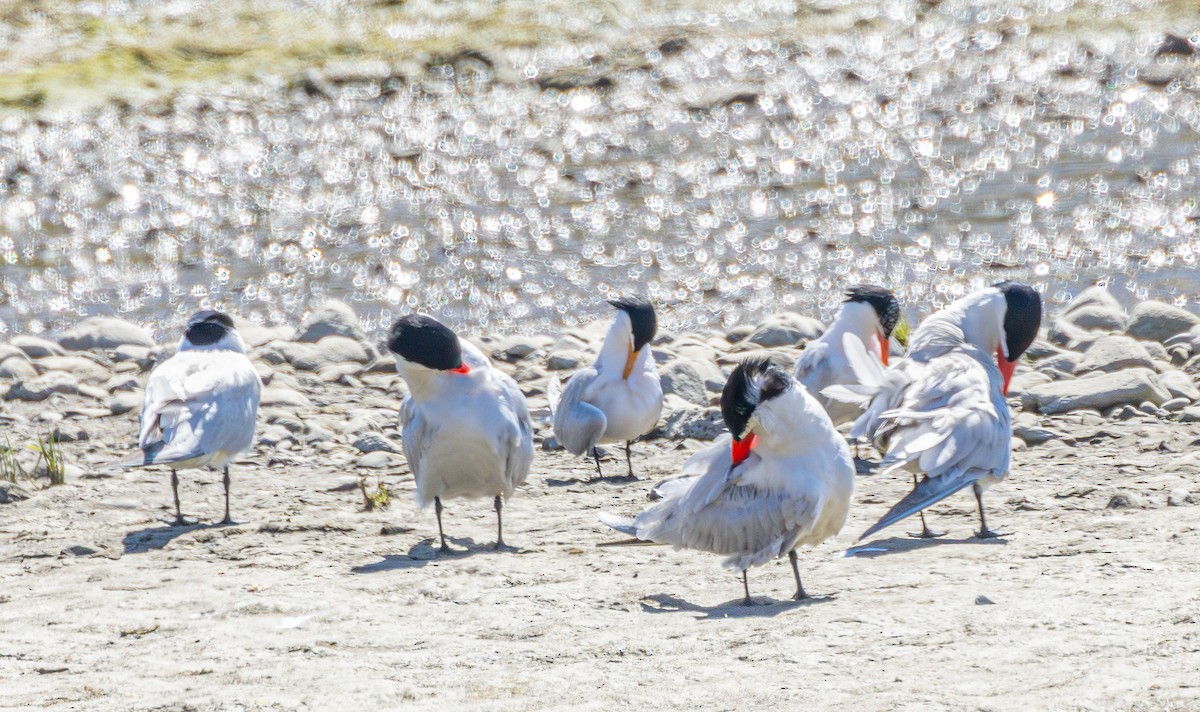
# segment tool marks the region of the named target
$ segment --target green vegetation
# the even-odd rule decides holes
[[[0,480],[7,481],[15,484],[22,480],[36,484],[41,466],[45,465],[45,474],[49,481],[47,486],[57,486],[65,484],[65,460],[61,445],[52,434],[44,438],[39,435],[36,443],[29,443],[24,447],[38,453],[38,460],[29,468],[24,467],[17,457],[17,452],[6,435],[4,444],[0,446]]]
[[[366,477],[364,476],[359,478],[359,487],[364,500],[364,509],[368,511],[383,510],[389,508],[391,501],[391,497],[390,492],[381,479],[377,480],[376,487],[374,492],[368,492],[366,484]]]

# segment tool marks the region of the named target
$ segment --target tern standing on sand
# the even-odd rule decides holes
[[[806,345],[797,362],[794,376],[826,410],[835,426],[853,420],[863,411],[857,405],[832,399],[822,394],[823,390],[831,386],[858,383],[857,378],[843,347],[843,334],[852,333],[866,346],[868,352],[885,366],[889,363],[889,346],[891,334],[900,318],[900,306],[893,294],[887,289],[871,285],[858,285],[847,290],[845,300],[827,331],[820,337]]]
[[[258,374],[246,355],[246,348],[230,317],[217,311],[206,310],[197,313],[190,318],[176,353],[151,371],[145,392],[137,456],[116,464],[121,467],[164,465],[170,467],[177,527],[184,523],[180,507],[177,470],[204,467],[222,470],[225,495],[225,514],[222,524],[231,524],[229,500],[230,488],[229,465],[237,455],[252,448],[262,383]]]
[[[880,466],[884,473],[902,469],[913,473],[914,489],[862,535],[861,539],[924,509],[966,487],[972,485],[978,508],[981,539],[999,536],[988,528],[982,502],[983,491],[1008,475],[1013,421],[1005,396],[1016,362],[1037,336],[1042,312],[1041,297],[1029,286],[1013,282],[1001,282],[960,299],[922,322],[911,338],[908,358],[886,371],[869,357],[857,337],[846,335],[845,346],[860,381],[858,385],[829,388],[830,397],[849,400],[866,409],[854,425],[853,437],[870,437],[885,456]],[[923,525],[920,537],[938,536]]]
[[[497,517],[497,550],[505,547],[502,531],[502,504],[527,477],[533,457],[532,426],[524,395],[513,379],[492,367],[488,359],[475,346],[457,337],[452,330],[429,316],[415,314],[402,317],[391,328],[387,347],[395,354],[398,371],[410,390],[400,409],[404,450],[416,482],[415,502],[422,508],[433,502],[438,522],[441,552],[449,552],[442,524],[443,499],[462,497],[492,497]]]
[[[548,392],[554,416],[553,428],[556,439],[572,454],[579,455],[590,452],[595,459],[598,476],[602,476],[597,444],[624,441],[629,477],[633,477],[630,450],[632,441],[654,428],[660,416],[663,403],[662,387],[650,346],[657,329],[656,315],[651,303],[639,298],[623,298],[609,301],[618,311],[608,331],[595,364],[573,374],[560,395],[557,377],[551,376]]]
[[[838,533],[845,524],[854,486],[855,471],[848,446],[818,402],[783,370],[764,359],[746,359],[735,368],[724,387],[721,400],[722,416],[731,434],[723,436],[713,445],[697,452],[684,464],[681,477],[658,486],[662,500],[631,519],[601,513],[601,522],[640,539],[727,556],[723,565],[742,572],[746,605],[752,604],[745,571],[787,554],[796,580],[795,600],[808,598],[801,582],[795,548],[815,545]]]

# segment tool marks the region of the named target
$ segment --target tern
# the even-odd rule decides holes
[[[631,442],[654,428],[660,416],[663,404],[663,390],[649,343],[657,332],[657,320],[652,304],[640,298],[622,298],[608,301],[618,311],[608,331],[595,364],[572,375],[561,394],[557,377],[551,376],[548,392],[553,414],[553,430],[557,441],[575,456],[590,452],[595,459],[598,477],[602,476],[597,444],[624,441],[629,478],[634,477],[631,461]]]
[[[828,388],[826,395],[858,404],[865,410],[855,423],[851,436],[869,436],[884,455],[880,466],[885,473],[903,469],[913,473],[914,489],[862,535],[861,539],[916,513],[970,485],[974,490],[980,522],[979,539],[1000,536],[988,528],[982,498],[984,491],[1007,475],[1010,463],[1012,416],[1005,398],[1016,362],[1036,337],[1042,319],[1041,297],[1028,285],[1006,281],[968,295],[925,320],[912,335],[908,357],[887,371],[872,360],[857,337],[847,333],[843,342],[860,384]],[[937,536],[925,528],[920,536]]]
[[[246,348],[229,315],[206,309],[190,317],[176,353],[151,371],[145,391],[138,446],[142,451],[136,457],[117,463],[118,467],[165,465],[170,467],[177,526],[184,525],[178,490],[177,470],[204,467],[222,470],[225,495],[225,514],[221,524],[230,524],[230,464],[236,456],[252,447],[262,385],[260,377],[246,355]]]
[[[846,522],[856,474],[847,444],[819,403],[784,370],[764,359],[748,358],[735,367],[722,392],[721,413],[730,433],[722,436],[713,445],[695,453],[684,465],[680,477],[659,485],[661,500],[632,519],[601,513],[602,523],[643,540],[725,555],[724,566],[741,571],[746,605],[751,605],[746,570],[787,554],[796,580],[795,600],[808,598],[800,579],[796,548],[806,545],[814,546],[838,533]]]
[[[863,412],[857,405],[830,398],[822,393],[827,387],[857,383],[857,379],[843,347],[843,334],[851,333],[858,337],[870,353],[885,366],[889,364],[890,338],[900,318],[900,306],[893,293],[882,287],[871,285],[861,285],[847,289],[845,300],[827,331],[820,337],[806,345],[796,365],[794,377],[820,402],[836,426],[854,420]]]
[[[466,497],[492,497],[497,519],[496,550],[506,548],[503,538],[502,517],[503,502],[527,479],[533,457],[532,424],[524,395],[513,379],[493,367],[484,353],[430,316],[415,314],[403,316],[391,327],[387,346],[396,356],[397,369],[410,390],[400,408],[403,448],[416,481],[415,501],[423,509],[434,503],[442,552],[449,552],[442,523],[443,499]]]

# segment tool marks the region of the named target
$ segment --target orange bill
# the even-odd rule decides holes
[[[757,443],[757,435],[752,432],[740,440],[734,440],[731,445],[733,465],[737,465],[747,459],[753,446]]]
[[[628,351],[627,358],[624,368],[623,375],[623,379],[628,379],[634,367],[637,357],[637,352],[634,351],[631,344]]]
[[[1015,369],[1016,361],[1010,361],[1005,357],[1002,346],[997,349],[997,363],[1003,377],[1003,395],[1007,396],[1009,385]]]

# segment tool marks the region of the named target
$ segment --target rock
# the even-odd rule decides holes
[[[748,337],[748,341],[762,347],[769,348],[802,344],[817,338],[825,332],[825,326],[818,320],[791,313],[785,313],[772,316],[760,324],[752,334]]]
[[[1014,419],[1013,428],[1013,435],[1029,445],[1037,445],[1062,437],[1060,434],[1042,426],[1037,417],[1029,413],[1022,413]]]
[[[1017,397],[1029,390],[1032,387],[1054,381],[1051,377],[1038,371],[1033,371],[1016,375],[1009,384],[1008,397]]]
[[[1031,387],[1021,398],[1022,406],[1028,410],[1035,410],[1044,414],[1052,414],[1081,409],[1105,410],[1118,405],[1130,403],[1137,404],[1146,400],[1158,406],[1170,399],[1170,395],[1152,370],[1143,368],[1133,368],[1098,377],[1058,381]]]
[[[1168,506],[1174,507],[1185,506],[1195,502],[1187,489],[1181,488],[1176,488],[1169,493],[1167,502]]]
[[[0,504],[12,503],[28,499],[32,497],[33,493],[23,485],[4,480],[0,480]]]
[[[1044,371],[1053,370],[1068,373],[1074,373],[1078,365],[1083,359],[1083,355],[1073,352],[1062,352],[1040,361],[1036,364],[1039,371]]]
[[[1127,318],[1123,311],[1116,311],[1095,305],[1089,305],[1066,314],[1061,318],[1077,327],[1090,331],[1100,331],[1121,332],[1126,328]]]
[[[386,451],[375,451],[363,455],[357,459],[355,463],[356,467],[378,469],[387,468],[399,463],[398,456]]]
[[[239,334],[247,346],[252,349],[276,341],[291,341],[295,339],[297,332],[294,327],[286,326],[278,326],[274,327],[266,326],[245,318],[234,315],[232,319]]]
[[[696,364],[688,359],[677,358],[671,361],[660,369],[660,377],[664,394],[674,394],[691,404],[704,407],[708,406],[708,396],[704,377]]]
[[[529,338],[518,336],[509,336],[501,339],[491,346],[491,357],[496,360],[511,363],[515,363],[535,353],[538,347]]]
[[[725,431],[724,421],[718,408],[695,406],[674,395],[666,397],[664,407],[667,416],[662,426],[652,433],[652,437],[663,437],[673,440],[692,439],[706,441],[714,440]]]
[[[57,371],[51,371],[38,378],[27,381],[19,381],[12,384],[4,396],[5,400],[41,401],[46,399],[55,393],[76,394],[80,392],[78,382],[69,374]]]
[[[0,378],[6,378],[12,380],[31,380],[37,377],[38,373],[31,362],[23,355],[9,358],[0,363]]]
[[[143,404],[143,394],[136,392],[116,392],[108,402],[108,407],[113,415],[120,415],[134,411],[140,411]]]
[[[1094,371],[1111,372],[1131,368],[1154,368],[1154,363],[1146,349],[1137,341],[1127,336],[1101,336],[1086,352],[1083,358],[1075,368],[1076,374]]]
[[[995,602],[990,599],[987,596],[981,595],[976,597],[975,602],[976,605],[995,605]]]
[[[53,432],[53,437],[60,442],[80,442],[89,441],[90,437],[88,432],[81,424],[68,421],[64,421],[59,424]]]
[[[1052,343],[1070,349],[1086,351],[1097,338],[1098,334],[1080,328],[1061,318],[1053,318],[1047,335]]]
[[[1139,411],[1131,405],[1126,404],[1120,406],[1112,411],[1110,414],[1110,419],[1121,421],[1126,421],[1139,416]]]
[[[1191,423],[1200,422],[1200,406],[1191,406],[1183,409],[1180,415],[1180,421],[1184,423]]]
[[[264,406],[290,406],[300,408],[312,408],[312,403],[304,394],[283,386],[270,386],[263,389],[260,404]]]
[[[87,358],[76,356],[54,356],[41,359],[36,362],[37,369],[43,373],[50,371],[60,371],[72,374],[78,380],[96,382],[106,380],[110,377],[109,369]]]
[[[362,364],[354,362],[343,362],[329,365],[318,370],[318,376],[324,383],[344,383],[347,377],[357,377],[362,375],[365,371]]]
[[[1109,509],[1118,509],[1145,508],[1145,501],[1137,494],[1133,492],[1119,492],[1112,496],[1106,506]]]
[[[380,434],[374,433],[369,433],[359,438],[353,442],[352,446],[356,449],[363,453],[368,453],[380,451],[392,453],[398,453],[397,445]]]
[[[1063,353],[1060,349],[1051,343],[1039,338],[1033,342],[1023,355],[1031,361],[1039,361]]]
[[[1166,411],[1173,412],[1181,410],[1188,406],[1191,402],[1191,400],[1187,398],[1176,397],[1169,400],[1162,404],[1161,408]]]
[[[1159,379],[1164,388],[1175,398],[1185,398],[1192,402],[1200,401],[1200,389],[1195,384],[1189,375],[1181,371],[1175,370],[1168,370],[1159,374]]]
[[[1125,333],[1136,338],[1162,342],[1180,333],[1187,332],[1200,323],[1200,317],[1177,307],[1155,300],[1140,302],[1133,310]]]
[[[17,347],[29,357],[34,359],[55,356],[65,355],[65,350],[56,343],[42,338],[26,335],[20,335],[10,340],[10,345]]]
[[[59,344],[66,349],[77,351],[84,351],[96,349],[111,349],[124,345],[131,345],[149,348],[155,346],[155,341],[143,328],[122,319],[111,317],[90,317],[78,323],[68,330],[59,340]]]
[[[152,364],[151,358],[152,348],[148,347],[131,344],[127,344],[118,346],[111,351],[111,357],[116,362],[132,361],[144,368],[150,367],[142,364]]]
[[[554,436],[549,436],[542,441],[541,449],[546,452],[561,451],[566,450],[557,440]]]
[[[358,320],[352,308],[342,301],[332,300],[325,303],[305,319],[295,340],[304,343],[316,343],[330,336],[346,337],[359,342],[366,342],[366,335],[359,326]]]
[[[104,383],[104,388],[111,393],[119,391],[132,391],[140,389],[138,379],[128,374],[119,374],[111,378]]]
[[[263,428],[258,437],[258,443],[265,446],[273,447],[284,441],[293,438],[288,429],[279,425],[269,425]]]
[[[547,369],[551,371],[557,371],[575,369],[585,364],[588,358],[587,355],[579,351],[566,350],[551,353],[547,360]]]
[[[333,335],[314,343],[284,342],[273,342],[270,346],[278,351],[297,370],[318,371],[343,363],[367,364],[375,357],[362,342],[343,336]],[[265,352],[262,357],[267,360]]]
[[[755,327],[747,325],[732,328],[726,335],[726,340],[731,344],[735,344],[743,341],[755,332]]]
[[[1087,307],[1097,307],[1124,314],[1124,310],[1120,303],[1105,287],[1097,286],[1091,286],[1081,292],[1073,298],[1064,311],[1064,315],[1068,315]]]

